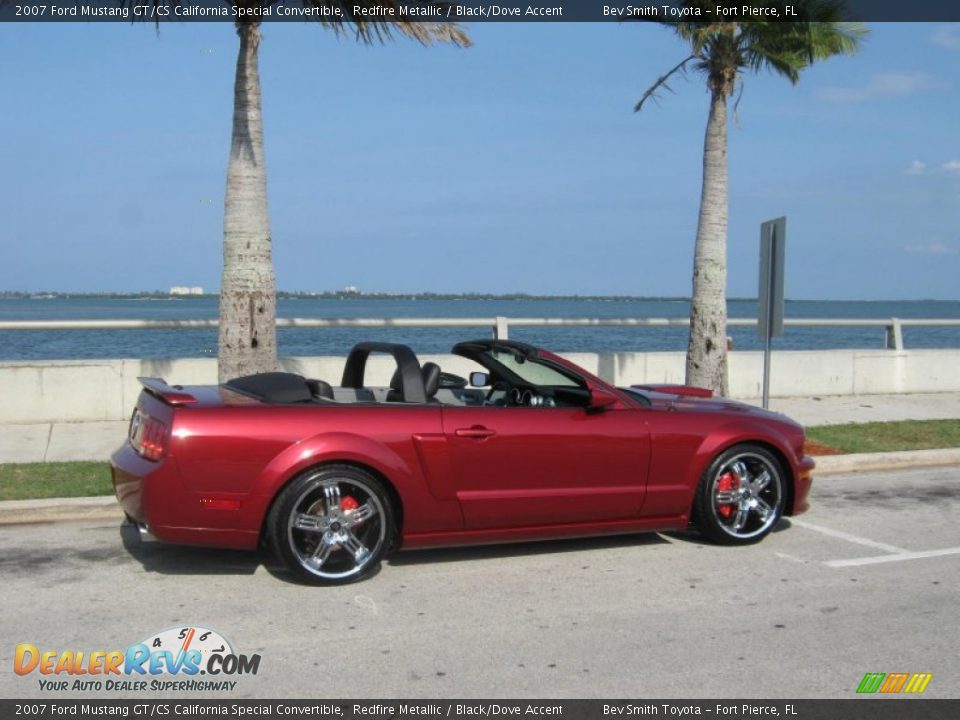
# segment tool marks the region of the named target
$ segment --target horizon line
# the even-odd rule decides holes
[[[298,297],[329,299],[461,299],[484,300],[518,300],[651,301],[691,302],[691,296],[662,295],[594,294],[559,293],[539,294],[521,292],[454,292],[420,291],[415,292],[326,290],[318,291],[294,290],[277,290],[277,297]],[[178,299],[219,297],[219,292],[208,292],[193,294],[156,290],[146,291],[66,291],[46,290],[34,291],[0,290],[0,298],[29,299],[41,299],[83,297],[137,298],[141,297]],[[882,298],[878,299],[796,298],[786,297],[784,302],[832,302],[887,303],[904,302],[909,303],[932,302],[957,303],[960,299],[915,298],[907,299]],[[726,297],[727,302],[758,302],[757,296]]]

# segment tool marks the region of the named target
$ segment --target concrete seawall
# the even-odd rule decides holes
[[[0,424],[77,423],[127,420],[140,389],[137,376],[162,377],[172,384],[212,384],[216,382],[216,362],[213,358],[148,360],[124,359],[73,361],[0,362],[0,385],[3,401],[0,405]],[[775,397],[960,392],[960,350],[945,350],[840,350],[775,352],[772,360],[771,395]],[[613,384],[683,383],[685,353],[628,353],[564,353],[568,358]],[[763,356],[758,352],[733,352],[730,356],[730,390],[733,397],[750,400],[761,397]],[[345,361],[342,357],[284,358],[283,369],[338,384]],[[477,367],[465,359],[449,355],[423,355],[420,360],[437,362],[447,371],[465,375]],[[388,384],[393,368],[391,359],[374,357],[370,365],[370,384]]]

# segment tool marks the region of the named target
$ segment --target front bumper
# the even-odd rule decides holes
[[[797,464],[794,474],[794,482],[793,495],[790,514],[795,515],[805,512],[809,509],[808,497],[811,489],[813,479],[812,472],[815,467],[815,462],[812,457],[804,455]]]

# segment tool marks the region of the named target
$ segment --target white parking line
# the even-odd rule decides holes
[[[960,554],[960,547],[954,547],[937,550],[910,552],[906,551],[899,553],[889,555],[841,560],[826,561],[824,564],[830,567],[838,568],[894,562]]]
[[[789,520],[791,524],[832,537],[840,539],[853,543],[870,547],[892,553],[901,554],[910,553],[906,549],[860,537],[841,531],[812,524],[806,521],[791,517]]]

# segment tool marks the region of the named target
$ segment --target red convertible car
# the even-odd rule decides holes
[[[753,543],[769,533],[781,516],[805,511],[814,462],[804,454],[804,430],[788,418],[685,386],[614,387],[559,356],[523,343],[489,339],[458,343],[452,351],[482,368],[465,379],[424,363],[404,344],[361,342],[349,353],[339,386],[289,373],[268,373],[239,378],[218,386],[181,387],[145,377],[125,445],[111,457],[113,486],[122,508],[142,532],[166,542],[251,549],[268,542],[296,575],[318,584],[355,581],[375,572],[383,555],[395,548],[418,548],[686,529],[691,523],[704,537],[724,545]],[[397,366],[389,386],[372,387],[364,380],[370,353],[391,355]]]

